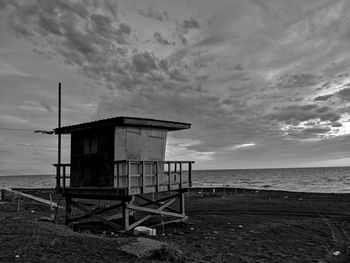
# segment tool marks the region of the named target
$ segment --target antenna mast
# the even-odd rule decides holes
[[[56,188],[57,192],[60,191],[60,182],[61,164],[61,137],[60,130],[58,130],[58,159],[57,163],[56,182]],[[61,83],[59,83],[58,86],[58,129],[62,128],[61,127]]]

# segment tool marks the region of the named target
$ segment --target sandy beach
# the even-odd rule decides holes
[[[262,191],[237,189],[213,190],[192,189],[186,201],[188,222],[172,224],[157,227],[157,236],[149,238],[167,242],[183,253],[175,262],[317,262],[349,262],[349,244],[350,194],[321,194],[274,191]],[[45,205],[25,199],[21,201],[19,214],[17,211],[18,203],[16,199],[0,202],[0,262],[164,262],[164,259],[155,256],[140,259],[120,251],[116,248],[133,241],[135,236],[129,233],[117,233],[112,235],[110,230],[101,224],[90,231],[84,229],[77,233],[62,224],[64,215],[62,211],[57,213],[58,223],[40,222],[39,218],[50,215],[50,209]]]

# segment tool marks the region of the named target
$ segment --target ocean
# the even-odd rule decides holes
[[[219,170],[193,170],[193,186],[203,187],[220,186],[243,188],[273,190],[279,190],[303,192],[334,193],[350,193],[350,167],[324,167],[320,168],[293,168],[271,169],[241,169]],[[0,176],[0,187],[6,186],[16,188],[53,188],[55,185],[55,175],[22,175],[20,176]]]

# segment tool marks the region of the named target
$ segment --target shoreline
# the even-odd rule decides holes
[[[245,193],[260,192],[265,193],[263,192],[284,193],[307,194],[315,195],[313,194],[320,195],[350,195],[350,188],[348,192],[312,192],[300,191],[284,190],[272,189],[250,188],[241,187],[223,186],[194,186],[188,189],[190,193],[195,191],[199,191],[203,190],[203,192],[212,192],[214,189],[214,193],[221,193],[225,192],[228,194],[240,194]],[[29,188],[19,187],[10,187],[11,189],[26,192],[48,192],[55,193],[55,188],[49,187],[42,187],[44,188],[38,187]],[[0,186],[0,190],[6,189]]]

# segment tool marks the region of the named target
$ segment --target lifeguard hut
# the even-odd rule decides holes
[[[61,163],[55,164],[57,169],[56,180],[56,191],[64,195],[66,202],[66,224],[90,217],[94,217],[113,227],[130,230],[155,215],[160,215],[175,218],[169,221],[186,220],[184,194],[192,185],[191,173],[193,161],[165,161],[165,154],[167,135],[168,131],[176,131],[190,128],[191,124],[178,122],[122,116],[69,126],[54,129],[57,135],[71,134],[71,150],[70,163]],[[106,200],[117,200],[121,202],[108,207],[90,209],[72,200],[76,198]],[[121,226],[102,216],[106,212],[114,209],[120,210]],[[71,205],[84,212],[85,215],[73,218],[71,216]],[[143,217],[131,222],[129,214],[140,211]],[[150,193],[162,196],[158,200],[149,197]],[[169,206],[178,200],[178,209]],[[137,197],[140,202],[135,202]],[[68,168],[70,172],[68,177]]]

